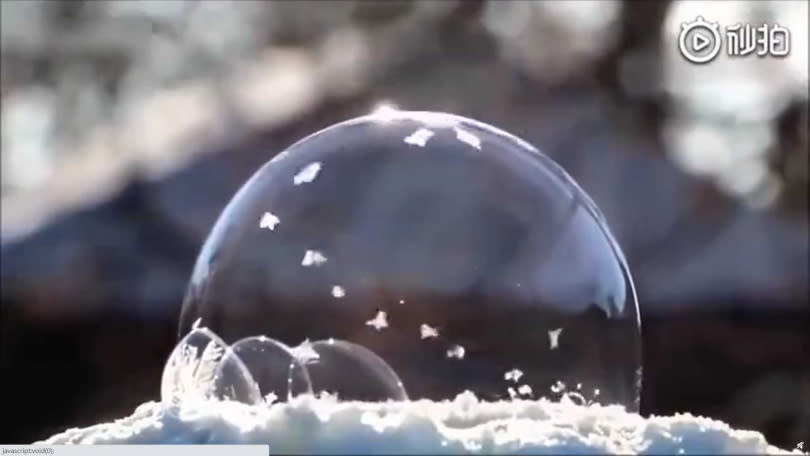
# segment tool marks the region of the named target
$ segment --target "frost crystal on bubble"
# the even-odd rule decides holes
[[[339,298],[343,298],[345,295],[345,289],[338,285],[336,285],[332,287],[332,291],[331,292],[332,296],[339,299]]]
[[[516,368],[506,372],[504,375],[504,379],[508,381],[518,382],[521,377],[523,376],[523,372],[520,370]]]
[[[280,219],[273,214],[269,212],[265,212],[261,218],[259,225],[260,229],[268,229],[272,231],[274,230],[276,226],[280,223]]]
[[[317,176],[322,167],[320,162],[313,162],[306,166],[302,169],[295,175],[293,180],[295,185],[299,185],[303,183],[309,183],[313,181]]]
[[[426,324],[422,324],[420,327],[420,335],[421,339],[432,338],[438,337],[439,333],[437,328],[432,327]]]
[[[457,139],[460,141],[468,144],[476,149],[480,150],[481,146],[481,142],[479,138],[473,134],[467,131],[457,127],[455,129]]]
[[[408,144],[417,146],[424,147],[429,139],[435,134],[434,132],[425,128],[420,128],[404,139],[404,142]]]
[[[452,358],[463,359],[465,355],[465,350],[463,346],[459,345],[454,345],[449,349],[448,349],[446,354],[448,358]]]
[[[564,328],[558,328],[556,329],[548,331],[550,347],[551,350],[557,349],[559,345],[559,339],[560,335]]]
[[[375,330],[379,331],[384,328],[388,327],[387,317],[387,313],[379,309],[377,313],[373,319],[366,321],[365,325],[373,327]]]
[[[291,353],[297,360],[303,364],[311,364],[317,362],[320,356],[313,348],[311,342],[307,339],[298,346],[290,349]]]
[[[319,266],[325,263],[327,259],[320,251],[314,250],[307,250],[302,260],[301,265],[305,267],[314,266]]]
[[[509,395],[512,400],[516,399],[518,395],[514,388],[513,387],[509,387],[508,386],[507,391]]]

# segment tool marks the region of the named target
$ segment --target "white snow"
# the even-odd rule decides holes
[[[38,443],[51,444],[162,444],[168,443],[243,444],[269,443],[271,454],[506,454],[786,454],[790,452],[769,445],[760,433],[733,429],[723,422],[687,414],[646,418],[627,412],[620,406],[578,405],[570,401],[553,402],[546,399],[487,402],[479,401],[472,393],[463,393],[454,400],[439,402],[426,401],[375,403],[339,402],[333,397],[299,396],[291,401],[262,406],[250,406],[233,402],[197,401],[166,409],[156,401],[143,404],[130,416],[113,422],[82,429],[71,429]]]

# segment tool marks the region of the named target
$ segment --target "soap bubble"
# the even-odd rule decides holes
[[[332,339],[312,343],[312,348],[319,357],[307,366],[312,382],[313,389],[317,391],[325,391],[343,400],[378,401],[392,400],[399,401],[407,400],[408,396],[400,379],[390,366],[377,355],[362,346],[345,341]]]
[[[232,345],[232,353],[240,359],[251,375],[262,398],[267,402],[279,400],[286,400],[298,395],[312,392],[309,373],[302,363],[294,355],[286,345],[263,335],[244,338]]]
[[[449,399],[468,389],[484,399],[506,398],[515,384],[503,374],[519,369],[521,387],[537,396],[550,395],[557,382],[581,386],[581,392],[600,391],[593,401],[622,404],[637,411],[640,385],[640,322],[635,292],[626,262],[597,207],[558,165],[524,141],[494,127],[450,114],[388,110],[334,125],[297,142],[259,169],[227,205],[201,250],[185,297],[179,335],[188,333],[197,321],[232,344],[244,338],[264,335],[294,348],[304,341],[341,341],[339,352],[317,342],[308,347],[324,357],[321,364],[306,362],[314,392],[325,390],[378,400],[404,397]],[[351,384],[362,373],[375,373]]]

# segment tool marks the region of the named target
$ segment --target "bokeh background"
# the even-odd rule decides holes
[[[489,122],[529,140],[564,166],[601,207],[631,263],[642,307],[645,369],[642,413],[692,412],[763,432],[770,442],[788,448],[810,438],[810,319],[808,289],[808,3],[804,0],[775,2],[569,1],[213,1],[77,1],[5,0],[0,4],[2,49],[2,314],[0,338],[0,407],[7,422],[0,430],[0,442],[29,442],[68,428],[126,416],[141,402],[158,398],[162,365],[174,344],[182,296],[197,252],[216,217],[240,184],[261,164],[305,134],[388,103],[406,109],[449,111]],[[679,26],[699,15],[722,24],[776,22],[792,30],[792,51],[788,58],[725,58],[698,67],[688,63],[676,52]]]

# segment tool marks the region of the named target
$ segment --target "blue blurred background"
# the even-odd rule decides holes
[[[225,203],[257,167],[303,135],[387,103],[406,109],[448,111],[494,124],[529,140],[564,166],[601,207],[629,260],[641,302],[645,351],[643,414],[693,412],[765,433],[770,442],[789,448],[810,437],[810,314],[808,292],[808,2],[800,0],[775,2],[487,1],[108,1],[11,0],[0,3],[2,66],[2,314],[0,338],[0,402],[12,422],[0,429],[0,442],[30,442],[64,429],[125,416],[143,401],[157,399],[161,367],[174,343],[182,296],[199,246]],[[792,50],[786,58],[724,57],[700,67],[686,62],[676,50],[680,24],[701,15],[721,24],[776,22],[792,31]]]

